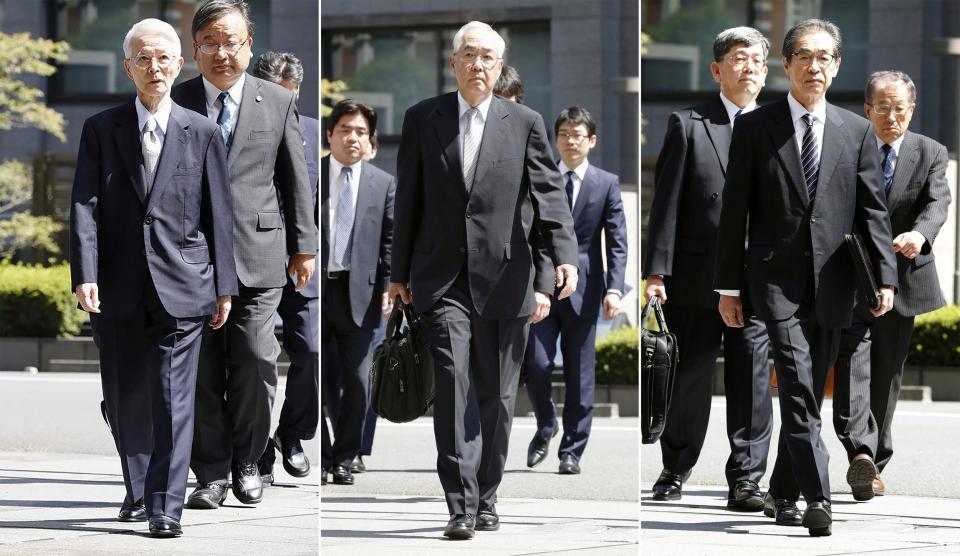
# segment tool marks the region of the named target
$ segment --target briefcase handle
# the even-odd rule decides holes
[[[385,336],[387,338],[394,338],[400,331],[405,317],[408,327],[415,327],[419,320],[419,316],[413,309],[412,305],[403,303],[400,296],[397,294],[387,325]]]
[[[659,298],[655,295],[650,297],[643,309],[640,320],[642,328],[646,328],[649,320],[649,313],[652,308],[656,319],[661,331],[665,333],[669,333],[669,331]]]

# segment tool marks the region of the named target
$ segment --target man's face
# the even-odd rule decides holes
[[[796,99],[802,102],[817,101],[823,97],[838,72],[841,60],[836,55],[836,45],[832,37],[826,31],[818,30],[809,32],[799,36],[794,45],[794,51],[789,58],[783,58],[785,72],[791,83],[791,92]]]
[[[737,100],[747,94],[751,100],[755,99],[764,85],[768,69],[761,44],[750,46],[741,43],[733,46],[724,56],[720,62],[712,62],[710,68],[714,79],[720,86],[724,96],[731,100]]]
[[[232,12],[213,21],[197,32],[194,38],[194,57],[201,74],[223,91],[236,82],[249,65],[252,55],[252,37],[249,36],[246,24],[239,12]],[[206,54],[200,50],[205,44],[207,48],[221,46],[214,53]],[[232,56],[227,50],[239,47]]]
[[[591,135],[584,124],[573,124],[569,122],[564,122],[559,127],[557,138],[557,145],[561,158],[566,166],[571,170],[579,166],[588,155],[590,150],[596,145],[596,135]]]
[[[343,165],[352,165],[359,161],[370,150],[369,139],[369,127],[366,119],[360,112],[352,114],[346,114],[341,116],[335,127],[333,132],[327,131],[326,136],[333,156]]]
[[[176,46],[170,43],[169,39],[163,35],[148,33],[135,37],[131,43],[132,57],[124,60],[124,67],[129,78],[134,81],[139,96],[159,100],[169,93],[171,87],[178,76],[184,62],[182,57],[174,54]]]
[[[465,98],[483,98],[491,94],[502,69],[502,60],[493,49],[491,34],[480,29],[468,29],[464,35],[464,39],[459,51],[451,54],[449,58],[449,62],[458,82],[458,88]]]
[[[873,125],[876,136],[889,145],[903,135],[907,130],[916,105],[911,101],[907,87],[900,81],[885,84],[873,92],[871,103],[865,103],[864,108],[867,117]]]

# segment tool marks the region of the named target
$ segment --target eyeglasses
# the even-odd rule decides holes
[[[557,134],[558,141],[562,142],[567,141],[571,141],[576,144],[581,143],[585,139],[589,137],[588,135],[576,133],[577,134],[570,134],[566,132],[562,131]]]
[[[804,49],[793,52],[792,56],[796,58],[797,62],[803,66],[811,66],[815,60],[822,68],[830,67],[838,58],[836,55],[822,51],[820,52],[815,52]]]
[[[154,61],[160,69],[166,69],[172,64],[175,59],[175,57],[167,53],[161,53],[151,56],[149,56],[141,52],[132,58],[127,58],[138,68],[142,70],[151,68]]]
[[[215,44],[213,43],[208,43],[200,44],[196,46],[200,51],[202,53],[208,55],[213,55],[218,53],[222,49],[227,54],[234,57],[248,41],[249,37],[238,43]]]
[[[768,64],[766,60],[760,57],[751,57],[739,54],[734,56],[726,56],[725,59],[735,68],[741,68],[750,65],[758,68],[762,68]]]
[[[475,52],[471,51],[463,52],[457,54],[458,57],[468,68],[473,66],[479,58],[482,66],[486,69],[492,69],[501,58],[493,56],[492,54],[485,54],[479,55]]]
[[[912,104],[907,106],[899,105],[892,107],[888,105],[875,105],[867,103],[877,115],[887,115],[892,112],[897,118],[903,117],[913,106]]]

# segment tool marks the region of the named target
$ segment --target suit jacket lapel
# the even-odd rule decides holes
[[[826,120],[824,124],[824,134],[822,148],[820,154],[820,162],[818,178],[818,192],[820,187],[831,183],[831,177],[839,161],[844,155],[845,146],[850,142],[843,124],[842,119],[834,106],[827,102],[826,109]]]
[[[506,144],[508,137],[508,127],[506,122],[509,112],[505,110],[501,103],[505,102],[494,95],[489,108],[479,149],[474,181],[473,185],[481,184],[488,169],[496,164],[496,154],[500,145]],[[471,195],[474,188],[470,189]]]
[[[189,119],[181,107],[173,103],[165,134],[160,158],[157,165],[156,173],[147,206],[147,213],[149,214],[162,197],[172,179],[174,172],[183,156],[184,147],[189,138]]]
[[[583,211],[585,206],[589,203],[595,189],[594,184],[596,180],[596,171],[593,165],[589,165],[580,186],[576,201],[573,206],[572,215],[575,223]]]
[[[912,133],[907,132],[901,145],[896,162],[891,189],[887,199],[887,206],[892,208],[899,199],[909,182],[913,174],[919,159],[919,142]]]
[[[368,167],[365,163],[361,163],[360,179],[358,187],[357,198],[352,229],[351,256],[351,261],[356,260],[356,253],[358,248],[363,242],[360,231],[364,217],[368,209],[373,203],[373,185],[371,182],[371,174]]]
[[[114,138],[120,157],[127,172],[129,181],[141,202],[145,205],[148,193],[146,188],[140,135],[137,113],[134,103],[130,102],[127,108],[115,122],[118,128]]]
[[[203,84],[202,77],[199,76],[183,84],[187,91],[180,99],[183,102],[177,102],[184,108],[189,109],[203,115],[208,116],[207,111],[205,90]]]
[[[233,131],[231,144],[228,155],[228,167],[232,167],[236,159],[243,148],[255,122],[261,120],[261,108],[260,83],[250,75],[245,75],[242,99],[236,127]]]
[[[320,170],[320,193],[321,197],[320,216],[321,263],[321,268],[326,268],[327,261],[329,256],[329,204],[330,200],[329,167],[329,154],[321,159]]]
[[[800,160],[799,148],[796,143],[795,130],[786,98],[784,98],[776,108],[773,118],[775,123],[770,129],[773,145],[777,146],[777,152],[783,166],[797,194],[805,206],[809,204],[809,200]]]
[[[709,112],[704,114],[699,118],[703,123],[705,131],[711,142],[716,152],[722,173],[725,177],[726,168],[728,161],[729,150],[732,134],[732,130],[726,110],[718,94],[711,104]]]
[[[466,196],[464,183],[460,150],[460,144],[457,97],[456,93],[449,93],[433,113],[429,117],[432,122],[432,126],[437,136],[443,157],[446,161],[447,169],[452,176],[457,178],[456,187]]]

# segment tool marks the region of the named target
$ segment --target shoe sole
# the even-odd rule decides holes
[[[149,531],[149,535],[154,538],[173,538],[178,537],[182,535],[182,531],[154,531]]]
[[[846,480],[850,486],[854,499],[858,501],[866,501],[872,499],[875,495],[873,488],[873,481],[876,477],[878,473],[876,466],[873,461],[863,458],[851,463],[847,473]]]
[[[809,510],[803,515],[802,525],[809,529],[810,536],[829,536],[831,532],[832,519],[825,510],[818,509],[814,510]]]
[[[284,461],[283,466],[284,470],[290,475],[297,478],[302,478],[307,476],[310,474],[310,470],[309,466],[306,470],[297,470],[297,469],[287,465]]]
[[[354,481],[348,481],[350,482],[339,480],[335,478],[332,482],[334,485],[338,485],[351,486],[354,484]],[[332,481],[328,481],[328,483],[330,482]]]
[[[580,471],[574,470],[559,470],[558,474],[565,475],[576,475],[580,474]]]
[[[682,494],[673,495],[669,495],[653,494],[652,499],[656,501],[674,501],[682,499]]]
[[[141,518],[117,518],[118,523],[119,522],[125,523],[140,522],[145,522],[149,519],[145,516]]]
[[[762,498],[752,497],[739,501],[735,500],[728,500],[727,506],[728,508],[736,511],[751,512],[755,512],[763,510],[765,505]]]
[[[203,499],[199,502],[195,501],[189,497],[185,506],[191,509],[216,509],[220,508],[227,497],[225,494],[218,504],[216,503],[212,506],[207,500]]]
[[[473,538],[475,534],[473,529],[458,529],[451,531],[445,531],[444,536],[452,540],[469,540]]]

